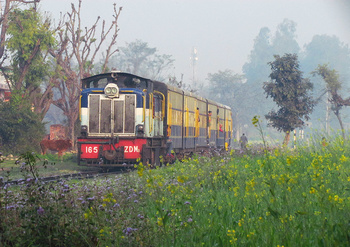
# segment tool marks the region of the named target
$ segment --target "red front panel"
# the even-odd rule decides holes
[[[98,139],[78,139],[78,140],[81,144],[81,154],[80,158],[85,159],[96,159],[100,158],[98,156],[100,152],[100,147],[102,146],[103,150],[102,149],[101,152],[102,154],[102,151],[107,150],[112,150],[114,149],[112,145],[106,144],[100,144],[98,143],[106,142],[106,140]],[[141,158],[142,145],[143,146],[148,141],[145,139],[134,139],[132,140],[120,140],[119,143],[114,144],[116,148],[121,147],[123,147],[124,153],[124,158],[127,159],[136,159]],[[85,144],[84,142],[90,142]],[[95,142],[92,145],[91,142]]]
[[[84,159],[97,159],[98,157],[99,152],[100,144],[81,144],[81,155],[80,157]]]

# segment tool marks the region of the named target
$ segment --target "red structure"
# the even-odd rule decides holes
[[[5,84],[1,84],[0,82],[0,100],[7,101],[9,101],[11,95],[11,91],[10,93],[8,86]]]
[[[55,124],[50,126],[50,135],[49,139],[52,140],[66,140],[67,138],[67,127],[64,126],[60,124]]]
[[[64,126],[60,124],[55,124],[50,126],[50,133],[44,137],[42,141],[40,143],[41,149],[43,154],[46,154],[47,150],[53,151],[57,151],[58,152],[58,156],[61,157],[65,151],[69,150],[72,146],[72,144],[71,140],[67,139],[67,127]]]

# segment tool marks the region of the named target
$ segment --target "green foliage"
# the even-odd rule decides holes
[[[302,68],[305,73],[310,73],[315,70],[316,67],[321,64],[328,64],[332,68],[338,71],[340,79],[346,84],[350,81],[350,73],[349,69],[350,65],[350,50],[349,46],[341,42],[338,37],[334,36],[322,35],[316,35],[312,38],[311,42],[305,45],[305,51],[303,55],[300,63]],[[315,88],[320,90],[324,88],[322,83],[317,83],[318,81],[315,82]]]
[[[302,77],[302,73],[299,68],[298,58],[296,54],[287,54],[283,56],[275,55],[275,61],[269,63],[272,71],[270,75],[271,81],[264,83],[264,89],[267,96],[272,98],[279,108],[277,112],[273,110],[265,116],[271,126],[280,131],[289,132],[296,128],[304,126],[304,119],[308,120],[314,106],[314,102],[311,96],[309,96],[309,91],[312,90],[313,85],[309,80]]]
[[[24,175],[25,178],[29,178],[38,179],[39,177],[39,173],[38,162],[41,160],[39,156],[34,152],[30,152],[26,152],[21,154],[16,161],[16,164],[18,164],[22,167],[20,167],[21,171]],[[48,164],[48,160],[44,160],[42,164],[43,167],[46,168]]]
[[[48,19],[44,20],[35,9],[15,9],[10,12],[9,19],[9,26],[7,31],[9,36],[7,43],[7,47],[13,56],[12,63],[13,72],[11,78],[17,90],[33,87],[38,88],[45,77],[49,75],[49,65],[45,58],[45,53],[49,48],[55,44],[55,40],[53,36],[53,32],[50,28],[50,23]]]
[[[211,74],[211,73],[208,74],[208,78],[209,84],[207,90],[206,88],[208,98],[220,103],[230,106],[234,114],[233,119],[237,131],[239,126],[243,126],[243,124],[247,122],[247,119],[251,119],[251,112],[248,111],[249,105],[244,103],[244,99],[246,96],[246,91],[247,85],[243,81],[243,75],[238,74],[234,74],[232,70],[227,70],[223,71],[219,71],[216,73]]]
[[[210,91],[210,97],[223,104],[235,106],[236,105],[233,99],[237,99],[240,95],[238,94],[238,90],[243,83],[243,76],[238,74],[233,74],[233,71],[229,70],[219,71],[216,73],[211,74],[211,73],[208,74],[208,78]]]
[[[312,72],[313,75],[319,75],[322,77],[326,84],[327,91],[331,93],[331,94],[335,94],[338,93],[338,90],[341,90],[342,85],[339,79],[339,75],[337,71],[334,69],[330,69],[328,64],[324,64],[322,65],[318,65],[315,71]]]
[[[300,48],[296,40],[296,24],[293,20],[284,19],[282,23],[278,25],[276,33],[272,44],[273,50],[273,54],[282,55],[286,53],[294,53],[298,54],[300,49]]]
[[[339,92],[342,86],[342,84],[339,79],[339,75],[337,71],[333,69],[333,70],[330,69],[327,64],[323,64],[325,65],[318,65],[317,69],[313,72],[313,75],[319,75],[322,77],[326,84],[326,90],[329,94],[328,100],[332,105],[331,109],[336,116],[339,122],[341,129],[343,133],[343,137],[345,140],[345,136],[343,123],[341,118],[340,111],[341,110],[343,106],[350,106],[350,97],[347,99],[343,99],[340,94]]]
[[[350,84],[350,50],[348,45],[340,41],[339,37],[326,35],[315,35],[310,42],[305,45],[304,50],[300,58],[300,67],[305,74],[313,73],[318,66],[324,64],[328,64],[328,67],[336,70],[338,74],[339,78],[343,85],[343,94],[347,91]],[[314,85],[313,94],[318,98],[318,102],[311,116],[313,128],[325,129],[329,130],[331,128],[339,129],[339,124],[337,118],[332,116],[329,112],[325,112],[329,103],[327,95],[325,93],[327,90],[326,85],[323,80],[320,80],[316,77],[312,77],[311,81]],[[343,121],[349,123],[350,118],[349,117],[350,109],[342,109],[342,117]],[[338,93],[341,93],[340,89]]]
[[[3,152],[12,154],[16,154],[20,153],[24,151],[39,151],[39,143],[44,135],[45,132],[44,125],[41,121],[40,117],[31,110],[31,105],[29,102],[22,98],[20,94],[13,92],[11,102],[4,102],[0,101],[0,138],[1,142],[0,145]]]
[[[269,72],[269,68],[268,63],[273,57],[273,49],[270,43],[270,30],[266,27],[260,29],[260,32],[254,40],[254,46],[249,56],[249,61],[243,65],[243,71],[245,74],[248,83],[256,83],[261,84],[261,81],[268,79]]]
[[[258,34],[254,40],[254,45],[249,56],[249,60],[242,67],[246,81],[242,87],[241,92],[244,96],[240,102],[239,108],[244,107],[243,111],[246,116],[243,120],[244,125],[250,126],[250,121],[253,116],[258,115],[262,116],[272,108],[274,104],[270,98],[266,99],[263,88],[263,82],[269,79],[270,70],[268,62],[272,61],[275,55],[282,55],[286,53],[298,53],[300,49],[296,39],[296,23],[290,20],[285,19],[278,26],[275,33],[271,33],[270,29],[266,27],[261,28]],[[255,132],[251,126],[250,130],[251,134]],[[273,130],[268,131],[273,135]]]

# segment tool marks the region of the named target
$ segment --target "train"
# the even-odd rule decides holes
[[[221,104],[159,81],[149,79],[129,73],[116,71],[112,71],[108,73],[99,74],[82,79],[82,88],[79,102],[80,132],[77,138],[78,160],[78,165],[89,166],[112,167],[128,166],[141,162],[152,165],[159,165],[163,162],[171,162],[175,159],[187,157],[196,153],[210,152],[210,150],[228,150],[231,144],[233,123],[231,108],[225,105]]]

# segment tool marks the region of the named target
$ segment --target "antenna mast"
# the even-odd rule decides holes
[[[196,85],[197,79],[197,70],[196,72],[197,68],[196,67],[198,59],[197,53],[198,55],[197,49],[198,48],[194,47],[193,46],[190,59],[191,63],[192,71],[192,80],[193,86]]]

